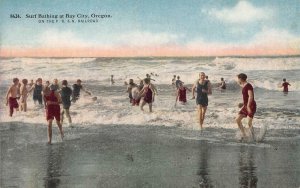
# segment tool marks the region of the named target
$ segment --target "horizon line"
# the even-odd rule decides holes
[[[119,58],[123,59],[128,58],[224,58],[228,57],[243,58],[250,58],[248,57],[255,58],[264,58],[283,57],[300,57],[300,54],[294,54],[292,55],[219,55],[221,56],[214,55],[216,56],[211,55],[205,56],[207,55],[191,56],[83,56],[79,57],[65,56],[61,57],[63,56],[0,56],[0,58],[10,59],[11,58]]]

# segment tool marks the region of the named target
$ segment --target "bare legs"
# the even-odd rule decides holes
[[[51,144],[52,140],[52,125],[53,119],[49,119],[51,120],[48,120],[48,144]],[[62,124],[60,123],[61,122],[56,120],[56,122],[58,126],[61,136],[62,141],[63,140],[64,134],[62,128]]]
[[[72,120],[70,114],[69,109],[63,109],[61,113],[61,125],[63,123],[64,117],[64,113],[68,119],[69,124],[73,123],[72,122]]]
[[[143,101],[140,108],[141,108],[142,112],[143,111],[145,110],[143,108],[146,103],[147,102]],[[152,103],[149,103],[149,111],[152,112]]]
[[[246,135],[244,127],[242,124],[242,119],[246,117],[245,116],[241,114],[238,114],[237,118],[236,116],[236,122],[238,126],[241,131],[243,137],[246,137]],[[252,134],[253,137],[253,125],[252,127],[253,118],[248,117],[248,125],[250,130]]]
[[[205,117],[206,109],[207,111],[207,106],[198,105],[198,110],[199,124],[201,129],[203,129],[203,125]]]

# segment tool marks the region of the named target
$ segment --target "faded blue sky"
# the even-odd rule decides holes
[[[1,0],[0,4],[1,20],[0,27],[1,47],[52,47],[56,45],[60,47],[76,46],[91,47],[113,47],[122,45],[135,46],[172,45],[188,47],[207,44],[226,47],[226,45],[243,46],[263,45],[271,40],[288,45],[293,41],[299,42],[300,34],[299,20],[300,16],[300,0],[285,1],[281,0],[251,0],[247,1],[227,0],[133,0],[71,0],[12,0]],[[101,19],[98,23],[54,24],[39,24],[37,19],[25,19],[25,14],[40,14],[93,14],[110,14],[113,18]],[[10,19],[9,15],[15,13],[22,15],[23,19]]]

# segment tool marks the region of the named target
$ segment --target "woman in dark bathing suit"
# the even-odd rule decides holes
[[[208,94],[210,94],[212,93],[211,89],[211,85],[209,81],[210,80],[205,80],[205,74],[206,73],[202,72],[199,74],[199,78],[197,81],[194,85],[192,89],[193,100],[194,98],[195,100],[195,90],[197,94],[196,102],[198,109],[199,121],[200,127],[202,130],[203,126],[203,125],[208,104]]]
[[[143,107],[147,102],[149,106],[149,111],[152,112],[152,103],[154,100],[155,91],[154,90],[152,84],[150,84],[150,80],[149,78],[145,78],[144,81],[144,86],[142,90],[140,92],[140,96],[144,97],[143,98],[143,100],[141,105],[141,109],[143,112]]]

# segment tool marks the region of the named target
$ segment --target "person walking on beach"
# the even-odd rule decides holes
[[[203,127],[203,125],[208,104],[208,95],[213,93],[212,92],[211,87],[211,83],[207,80],[205,78],[205,74],[206,73],[202,72],[199,74],[199,78],[193,86],[192,91],[193,99],[195,99],[195,90],[197,94],[196,103],[198,108],[198,112],[200,128],[202,129]]]
[[[183,85],[183,83],[179,83],[179,87],[177,91],[177,93],[175,105],[176,106],[178,99],[180,103],[181,102],[183,105],[186,104],[187,100],[186,97],[186,93],[187,89],[188,91],[192,91],[191,90]]]
[[[64,134],[62,129],[62,125],[60,122],[60,108],[61,98],[58,92],[55,91],[56,88],[54,86],[50,86],[50,91],[49,95],[45,95],[46,111],[46,119],[48,123],[48,144],[51,144],[52,140],[52,123],[55,117],[61,136],[62,140],[64,136]]]
[[[149,106],[149,111],[152,112],[152,104],[154,101],[155,92],[153,86],[154,85],[150,83],[150,79],[149,78],[145,78],[144,81],[144,86],[142,90],[140,92],[140,96],[144,98],[143,99],[141,106],[141,110],[144,111],[143,107],[147,102]]]
[[[77,84],[73,84],[73,92],[72,101],[75,102],[79,99],[80,95],[80,91],[82,90],[89,95],[91,95],[91,93],[85,89],[81,83],[83,82],[79,79],[78,79],[76,83]]]
[[[18,110],[19,106],[18,102],[17,101],[17,96],[19,92],[19,79],[17,78],[13,78],[13,83],[8,89],[6,96],[6,106],[9,106],[9,116],[12,117],[14,110],[14,109]]]
[[[71,105],[71,101],[72,91],[70,87],[68,87],[68,83],[67,80],[63,80],[62,82],[62,86],[60,94],[61,94],[62,105],[63,107],[61,114],[61,124],[63,124],[64,114],[68,119],[69,124],[73,123],[72,122],[72,121],[69,110]]]
[[[44,88],[43,87],[42,82],[42,78],[38,78],[36,82],[36,84],[34,84],[32,90],[33,88],[33,98],[34,104],[36,104],[37,100],[40,105],[44,104],[43,103],[42,92]]]
[[[249,83],[247,81],[247,75],[243,73],[239,73],[241,74],[237,75],[238,80],[238,84],[242,87],[243,105],[240,110],[238,115],[236,119],[236,122],[238,126],[241,131],[242,135],[242,139],[246,137],[245,130],[242,124],[242,119],[248,117],[248,125],[252,135],[251,136],[253,137],[254,132],[252,124],[254,115],[256,111],[256,103],[254,99],[254,93],[253,86]]]
[[[286,81],[286,78],[283,78],[283,82],[281,86],[282,88],[283,86],[283,92],[288,93],[288,86],[292,86],[291,85],[290,83]]]

